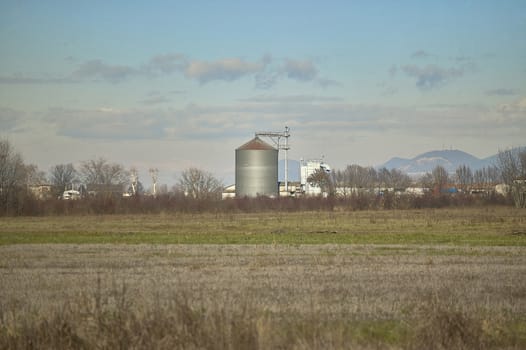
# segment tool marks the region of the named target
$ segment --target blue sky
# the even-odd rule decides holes
[[[0,136],[8,138],[28,161],[47,171],[51,165],[86,160],[101,156],[129,167],[134,165],[145,173],[148,168],[157,167],[164,182],[174,184],[176,174],[191,166],[202,168],[229,182],[233,181],[235,148],[251,138],[256,130],[282,131],[287,124],[291,129],[291,159],[324,157],[336,169],[350,164],[377,165],[394,156],[413,157],[422,152],[444,148],[460,149],[483,158],[505,148],[526,144],[526,5],[524,1],[283,1],[83,1],[1,1],[0,12]]]

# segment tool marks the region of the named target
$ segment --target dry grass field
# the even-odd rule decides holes
[[[23,348],[248,349],[389,348],[436,349],[495,348],[526,349],[526,212],[509,208],[480,209],[330,213],[252,214],[153,216],[129,217],[63,217],[2,219],[0,235],[0,349]]]

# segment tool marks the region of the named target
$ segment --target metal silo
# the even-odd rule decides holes
[[[276,197],[278,196],[278,150],[263,141],[257,137],[236,149],[236,165],[235,169],[236,197],[254,197],[258,195]]]

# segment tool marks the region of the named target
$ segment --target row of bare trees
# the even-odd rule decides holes
[[[488,188],[498,183],[505,183],[516,207],[526,207],[526,150],[515,149],[498,152],[498,164],[473,171],[467,166],[459,166],[453,174],[449,174],[444,167],[438,166],[431,172],[424,175],[416,182],[400,170],[383,168],[378,170],[372,167],[363,167],[353,163],[342,170],[336,170],[330,173],[320,170],[316,172],[309,178],[309,182],[318,184],[324,192],[334,194],[337,188],[343,195],[351,195],[355,189],[366,188],[388,188],[399,189],[415,186],[434,188],[437,194],[452,184],[465,191],[475,188]],[[35,165],[26,165],[22,157],[7,140],[0,140],[0,216],[19,211],[24,204],[24,199],[29,195],[28,187],[49,182],[56,190],[55,197],[74,184],[120,185],[123,189],[130,182],[130,172],[122,165],[100,158],[81,162],[77,170],[72,163],[54,165],[49,171],[49,177]],[[196,168],[190,168],[182,172],[176,184],[172,188],[172,193],[199,200],[215,200],[220,198],[223,185],[212,173]],[[142,189],[140,182],[133,185]]]
[[[0,139],[0,211],[4,213],[13,211],[23,203],[24,196],[28,196],[28,189],[35,185],[49,184],[53,186],[54,192],[52,193],[54,197],[61,195],[65,190],[82,188],[81,184],[93,184],[105,186],[120,186],[126,190],[126,185],[130,185],[132,171],[136,174],[137,170],[133,168],[129,170],[119,163],[111,162],[104,158],[99,158],[81,162],[77,169],[72,163],[54,165],[49,170],[48,175],[33,164],[25,164],[22,155],[16,151],[8,140]],[[177,184],[171,189],[175,192],[183,193],[197,199],[206,198],[220,198],[223,184],[209,172],[194,168],[190,168],[182,172]],[[143,189],[142,184],[139,182],[134,185],[139,189],[133,193],[141,194]]]
[[[406,188],[411,184],[412,180],[408,175],[397,169],[392,169],[382,168],[378,170],[372,167],[363,167],[356,164],[348,165],[344,170],[335,170],[329,173],[322,169],[317,170],[306,180],[311,183],[315,184],[321,188],[324,192],[332,194],[338,189],[341,195],[346,196],[351,195],[356,189],[373,188]]]
[[[323,192],[333,195],[338,190],[338,194],[345,197],[352,194],[357,189],[386,188],[403,189],[413,185],[431,189],[437,194],[444,192],[449,185],[466,192],[472,190],[488,191],[501,183],[505,185],[517,207],[526,207],[526,150],[518,149],[499,151],[497,165],[491,165],[473,171],[468,165],[462,165],[457,168],[454,174],[450,174],[444,166],[437,166],[429,173],[425,174],[417,180],[413,180],[405,173],[397,169],[388,169],[384,168],[377,170],[372,167],[365,167],[355,164],[349,165],[343,170],[336,170],[331,173],[327,173],[322,169],[315,171],[307,180],[321,188]]]
[[[60,191],[64,191],[67,187],[76,182],[87,184],[110,185],[119,185],[124,186],[130,182],[130,173],[134,171],[137,178],[137,170],[134,168],[128,171],[121,165],[117,163],[111,163],[102,157],[94,160],[90,160],[82,162],[78,171],[75,168],[72,163],[66,164],[61,164],[53,166],[50,171],[50,182]],[[179,192],[196,199],[203,199],[220,198],[223,185],[220,180],[214,177],[212,173],[193,167],[183,171],[177,183],[172,189],[173,192]],[[132,192],[139,195],[144,193],[144,189],[142,183],[137,180],[137,184],[132,184],[137,187]]]
[[[431,173],[427,173],[421,178],[419,182],[422,186],[436,189],[439,193],[448,186],[454,185],[457,188],[463,191],[467,191],[471,189],[487,189],[503,181],[498,166],[487,166],[473,171],[468,165],[461,165],[456,169],[454,174],[449,174],[443,166],[438,166],[433,169]]]

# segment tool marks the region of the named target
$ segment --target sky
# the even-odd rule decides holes
[[[27,161],[47,172],[52,165],[80,162],[101,157],[140,170],[143,184],[150,168],[158,168],[161,182],[173,185],[181,171],[193,167],[209,171],[227,184],[234,182],[235,149],[254,137],[254,132],[291,130],[289,159],[323,158],[332,168],[341,169],[350,164],[375,166],[395,157],[411,158],[430,150],[459,149],[483,159],[509,147],[526,146],[526,1],[483,1],[348,1],[21,1],[1,0],[0,5],[0,138],[8,139]]]

